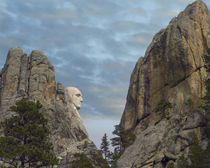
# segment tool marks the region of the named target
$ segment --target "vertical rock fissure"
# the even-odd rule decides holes
[[[20,89],[21,78],[22,68],[24,66],[20,65],[19,73],[18,78],[17,91],[17,93]],[[20,61],[21,65],[22,64],[24,55],[22,55]]]
[[[30,83],[31,69],[31,65],[32,67],[31,62],[31,54],[28,58],[27,64],[28,66],[27,71],[28,69],[28,75],[26,79],[27,79],[27,91],[26,91],[28,98],[30,96],[30,92],[29,94],[30,90]]]

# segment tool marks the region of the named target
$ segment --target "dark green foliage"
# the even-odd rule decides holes
[[[203,150],[200,145],[198,138],[195,136],[193,139],[192,143],[190,147],[189,154],[189,156],[188,156],[191,162],[190,167],[191,168],[208,168],[208,166],[210,162],[209,163],[209,158],[210,154],[208,150]]]
[[[210,55],[210,48],[208,48],[207,51],[208,55]]]
[[[187,101],[185,103],[185,105],[190,106],[192,106],[193,103],[191,98],[187,99]]]
[[[110,158],[110,152],[108,158],[108,159],[106,159],[103,158],[101,153],[98,155],[94,156],[94,158],[96,162],[96,163],[100,163],[100,167],[105,168],[110,168],[109,164],[108,163],[109,161],[107,160]]]
[[[98,154],[91,153],[93,154],[91,158],[95,159],[93,160],[89,159],[84,153],[78,153],[74,154],[74,156],[75,160],[69,165],[69,168],[95,168],[94,165],[94,164],[100,166],[98,167],[106,168],[110,168],[107,162],[102,156],[101,151],[100,153],[100,150]]]
[[[88,141],[85,141],[84,144],[84,148],[87,148],[88,146]]]
[[[3,162],[8,164],[13,167],[36,167],[54,165],[58,164],[58,161],[52,152],[52,145],[49,140],[49,130],[47,127],[47,121],[44,117],[39,111],[42,106],[39,102],[35,103],[24,98],[17,102],[15,106],[10,107],[12,111],[16,112],[15,116],[5,120],[2,125],[3,125],[4,136],[0,138],[0,158]]]
[[[74,160],[70,166],[70,168],[94,168],[94,166],[92,164],[91,160],[83,153],[78,153],[73,156],[77,159],[75,160]]]
[[[112,146],[116,148],[115,149],[119,151],[119,152],[125,150],[125,148],[129,146],[134,142],[135,138],[135,134],[131,131],[127,130],[129,131],[124,130],[124,128],[120,125],[115,125],[115,129],[112,133],[117,137],[115,137],[111,139],[112,143]]]
[[[155,107],[155,112],[161,112],[161,119],[167,118],[168,120],[169,118],[169,114],[167,110],[173,107],[172,106],[172,105],[168,100],[162,99],[158,104],[156,108]]]
[[[132,144],[134,142],[135,138],[135,134],[131,131],[127,130],[129,131],[124,130],[124,128],[120,125],[115,125],[115,129],[112,133],[117,137],[115,137],[111,139],[111,143],[114,148],[114,152],[111,155],[111,164],[113,168],[116,166],[116,163],[120,156],[121,156],[125,149],[126,148]]]
[[[146,120],[143,120],[141,123],[141,130],[143,131],[148,128],[149,124],[150,123]]]
[[[179,158],[177,162],[177,168],[190,168],[188,159],[182,154]]]
[[[209,140],[207,148],[205,152],[206,156],[205,155],[206,160],[205,158],[205,164],[206,168],[208,168],[206,167],[210,168],[210,142]]]
[[[207,51],[207,53],[208,54],[204,55],[205,67],[208,73],[209,71],[210,73],[210,47]]]
[[[166,168],[175,168],[174,162],[173,161],[169,161],[166,166]]]
[[[206,90],[206,94],[203,99],[204,99],[206,104],[209,103],[210,103],[210,79],[207,79],[205,82]]]
[[[159,111],[163,112],[167,109],[172,108],[172,105],[168,100],[162,99],[158,104],[156,108],[155,107],[155,112],[159,112]]]
[[[111,153],[110,158],[111,158],[110,161],[111,168],[116,168],[117,162],[117,161],[123,153],[123,151],[119,152],[120,151],[115,151],[115,149],[113,153]]]
[[[195,136],[193,139],[191,144],[190,145],[188,157],[186,157],[183,155],[180,156],[177,162],[177,168],[209,168],[210,164],[210,152],[209,145],[207,149],[208,150],[203,150],[200,145],[198,138]]]
[[[105,159],[108,159],[110,153],[109,148],[110,143],[109,142],[107,138],[106,132],[102,138],[101,147],[100,146],[101,150],[101,151]]]

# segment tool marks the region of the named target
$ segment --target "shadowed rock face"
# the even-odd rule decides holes
[[[172,19],[167,28],[162,30],[155,35],[145,54],[145,56],[139,59],[135,67],[131,76],[125,109],[121,121],[122,126],[127,130],[134,130],[137,136],[137,138],[133,145],[126,149],[118,163],[118,168],[127,168],[132,167],[145,168],[156,167],[161,168],[165,166],[164,160],[176,160],[181,151],[187,151],[187,147],[192,137],[193,133],[197,134],[205,143],[205,120],[202,114],[198,109],[200,105],[200,98],[204,96],[205,92],[204,80],[206,79],[207,74],[204,67],[204,55],[210,47],[210,12],[202,0],[198,0],[190,5],[176,17]],[[167,109],[167,119],[162,117],[164,113],[156,112],[156,108],[163,99],[171,103],[172,108]],[[145,123],[147,123],[147,128],[145,129]],[[190,104],[186,102],[191,102]]]
[[[97,153],[97,150],[95,146],[92,141],[88,139],[88,135],[84,126],[81,121],[80,117],[76,108],[72,101],[70,101],[68,90],[63,87],[61,83],[56,84],[55,79],[54,68],[42,51],[36,50],[32,51],[30,57],[23,53],[22,49],[18,47],[15,47],[11,49],[10,48],[7,58],[6,62],[0,74],[0,121],[2,121],[6,118],[10,117],[12,113],[9,109],[10,106],[15,104],[15,102],[23,97],[26,97],[30,99],[35,101],[39,100],[43,106],[42,111],[46,118],[48,119],[51,132],[51,136],[54,147],[54,150],[57,156],[61,159],[61,163],[60,167],[68,167],[69,159],[72,154],[79,152],[85,152],[90,158],[92,153]],[[85,142],[86,140],[88,143],[85,148],[83,147]]]

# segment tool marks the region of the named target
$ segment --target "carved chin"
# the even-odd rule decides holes
[[[78,111],[80,108],[80,106],[75,104],[74,102],[75,109],[76,108]]]

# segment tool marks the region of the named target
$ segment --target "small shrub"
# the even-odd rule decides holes
[[[84,148],[87,148],[88,145],[88,141],[85,141],[84,144]]]
[[[143,120],[141,124],[141,130],[143,131],[147,129],[149,125],[149,122],[144,120]]]
[[[155,107],[155,112],[160,112],[161,111],[162,112],[166,110],[167,109],[172,108],[172,105],[168,100],[162,99],[158,104],[156,108]]]
[[[185,154],[182,154],[178,159],[177,164],[177,168],[190,168],[188,159],[183,155]]]
[[[169,161],[166,166],[166,168],[175,168],[174,162],[173,161]]]
[[[168,111],[164,111],[163,113],[162,111],[161,118],[161,119],[165,119],[163,118],[169,119],[170,118],[169,113]]]
[[[73,156],[77,159],[75,160],[74,160],[70,166],[70,168],[94,168],[94,166],[92,164],[91,160],[83,153],[77,153]]]
[[[194,136],[192,140],[192,142],[189,148],[189,152],[188,156],[191,162],[191,166],[192,168],[197,167],[205,167],[206,163],[207,165],[208,159],[208,154],[206,152],[208,151],[203,150],[201,147],[199,139],[198,140],[197,136]]]
[[[207,55],[204,55],[205,66],[204,66],[206,69],[208,73],[210,70],[210,48],[208,48],[207,53]]]
[[[95,160],[97,163],[101,163],[99,164],[104,168],[110,168],[108,164],[108,160],[103,158],[102,155],[103,154],[99,155],[97,155],[95,156]]]
[[[207,52],[210,56],[210,48],[209,49],[208,47]]]
[[[159,120],[165,119],[163,118],[169,119],[169,112],[167,110],[173,107],[172,106],[172,105],[168,100],[162,99],[158,104],[156,108],[155,107],[155,112],[161,112],[161,119]]]
[[[191,98],[187,99],[188,100],[184,103],[186,106],[190,106],[191,107],[193,103],[192,99]]]

